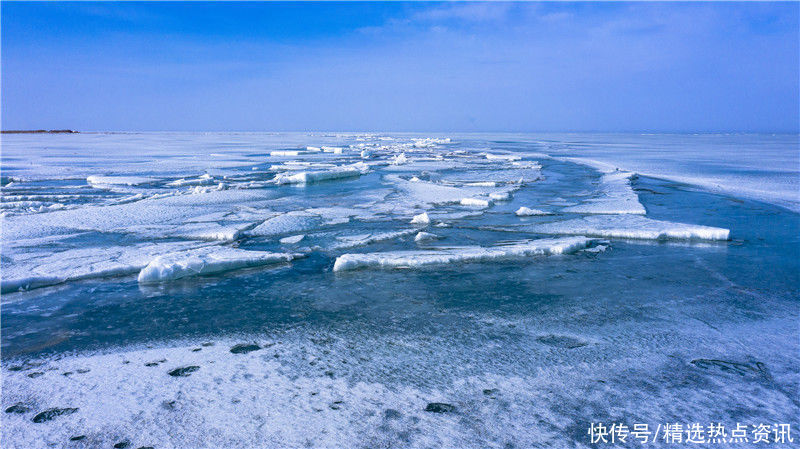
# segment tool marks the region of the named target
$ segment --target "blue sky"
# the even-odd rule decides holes
[[[2,129],[67,128],[82,130],[246,130],[439,131],[616,131],[671,132],[736,131],[799,132],[799,3],[93,3],[2,3]]]

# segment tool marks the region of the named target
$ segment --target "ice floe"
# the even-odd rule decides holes
[[[302,256],[301,254],[279,253],[243,250],[235,248],[211,246],[189,251],[174,253],[157,257],[148,263],[138,274],[138,282],[144,284],[170,281],[192,276],[208,275],[227,271],[290,261]]]
[[[248,235],[255,236],[270,236],[294,233],[310,230],[319,226],[322,220],[319,216],[305,211],[291,211],[268,219],[247,232]]]
[[[302,234],[298,235],[286,237],[279,239],[280,244],[294,244],[298,243],[304,239],[305,235]]]
[[[414,239],[415,242],[419,242],[432,240],[436,240],[440,238],[439,236],[435,234],[422,231],[421,231],[416,234],[416,235]]]
[[[94,175],[86,177],[86,180],[90,185],[97,186],[120,185],[133,186],[148,184],[159,181],[158,179],[148,177],[132,176],[111,176]]]
[[[549,215],[550,213],[542,210],[530,208],[523,206],[518,209],[514,212],[518,216],[528,216],[545,215]]]
[[[2,283],[2,294],[20,290],[26,290],[60,284],[64,282],[113,276],[133,275],[143,268],[155,257],[169,253],[187,251],[198,248],[198,243],[186,242],[160,242],[158,243],[145,243],[122,246],[106,246],[99,248],[88,247],[49,252],[24,253],[15,257],[13,264],[3,264]]]
[[[206,185],[214,183],[214,180],[212,176],[208,174],[204,174],[196,178],[183,178],[167,183],[168,186],[172,186],[177,187],[183,186]]]
[[[467,206],[481,208],[486,208],[491,206],[492,202],[488,200],[484,199],[476,198],[462,198],[459,203],[464,206]]]
[[[634,215],[604,215],[602,216],[591,216],[563,221],[543,224],[533,225],[527,229],[533,232],[558,235],[582,235],[611,238],[661,240],[670,239],[728,240],[731,232],[727,229],[713,227],[656,220]]]
[[[423,212],[424,213],[416,215],[412,218],[411,223],[412,224],[420,224],[424,225],[429,224],[431,220],[430,219],[427,213]]]
[[[637,214],[642,215],[646,214],[645,208],[639,201],[638,195],[633,190],[630,183],[631,179],[635,178],[635,173],[618,171],[602,175],[599,186],[599,191],[597,195],[579,205],[567,207],[563,209],[566,212],[589,214]]]
[[[365,268],[413,268],[431,265],[459,263],[482,262],[495,260],[514,259],[543,255],[568,254],[588,247],[596,240],[584,237],[569,237],[565,238],[532,240],[499,246],[486,247],[474,246],[452,247],[430,250],[380,252],[376,253],[346,254],[339,256],[334,263],[333,271],[344,271]]]
[[[337,250],[347,249],[395,239],[412,235],[418,231],[415,229],[406,229],[406,230],[382,232],[363,234],[358,235],[340,236],[337,237],[338,242],[331,245],[330,249]]]
[[[391,161],[395,165],[402,165],[407,163],[408,161],[407,157],[406,157],[405,153],[402,153],[398,155]]]
[[[275,177],[275,184],[306,184],[325,181],[358,177],[363,173],[361,169],[350,167],[342,167],[334,169],[328,170],[305,171],[288,175],[280,174]]]

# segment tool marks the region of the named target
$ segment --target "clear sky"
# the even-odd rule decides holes
[[[640,131],[649,132],[740,131],[797,132],[800,120],[799,3],[119,3],[2,3],[2,129],[65,128],[84,130],[186,130],[499,131]]]

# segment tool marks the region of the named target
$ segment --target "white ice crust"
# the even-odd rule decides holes
[[[416,234],[415,239],[414,237],[415,242],[419,242],[439,239],[439,236],[435,234],[422,231],[421,231]]]
[[[100,186],[107,185],[122,185],[133,186],[147,184],[157,182],[158,179],[148,177],[132,176],[112,176],[92,175],[85,178],[90,185],[96,185]]]
[[[148,263],[138,274],[138,282],[142,284],[148,284],[175,280],[187,277],[205,275],[244,268],[290,261],[303,255],[298,254],[251,251],[234,248],[212,246],[190,251],[175,253],[157,257]]]
[[[567,254],[586,248],[595,241],[585,237],[568,237],[564,238],[525,241],[501,246],[485,247],[475,246],[451,247],[432,250],[380,252],[374,253],[344,254],[336,259],[333,271],[345,271],[366,268],[416,268],[428,265],[434,265],[458,263],[481,262],[497,260],[523,258],[544,255]]]
[[[280,174],[275,177],[275,184],[306,184],[332,180],[351,178],[360,176],[363,172],[357,168],[347,167],[343,167],[329,170],[305,171],[292,174]]]
[[[412,217],[411,224],[429,224],[431,220],[426,212],[423,212],[423,213],[416,215]]]
[[[534,225],[528,229],[533,232],[558,235],[582,235],[611,238],[659,240],[671,239],[686,240],[694,239],[723,241],[729,239],[731,233],[728,229],[706,226],[655,220],[633,215],[612,215],[602,216],[598,215],[538,225]]]
[[[319,225],[320,221],[320,217],[305,211],[292,211],[270,218],[247,232],[251,236],[270,236],[300,232],[312,229]]]
[[[601,177],[599,187],[599,195],[586,201],[582,204],[564,208],[565,212],[589,214],[637,214],[642,215],[646,214],[645,208],[639,201],[638,195],[633,190],[629,181],[635,177],[635,173],[619,171],[605,174]]]
[[[523,206],[518,209],[514,212],[518,216],[528,216],[545,215],[549,215],[549,212],[543,211],[538,209],[534,209]]]
[[[285,237],[280,239],[279,242],[282,244],[294,244],[298,243],[304,239],[305,235],[301,234],[297,235]]]
[[[406,230],[383,232],[367,234],[343,236],[337,237],[338,242],[332,245],[330,249],[339,250],[368,245],[374,243],[382,242],[398,238],[409,236],[418,231],[415,229],[406,229]]]

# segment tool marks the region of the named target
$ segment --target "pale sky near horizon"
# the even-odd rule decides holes
[[[141,3],[2,3],[2,129],[249,131],[415,131],[786,132],[800,132],[800,3]]]

